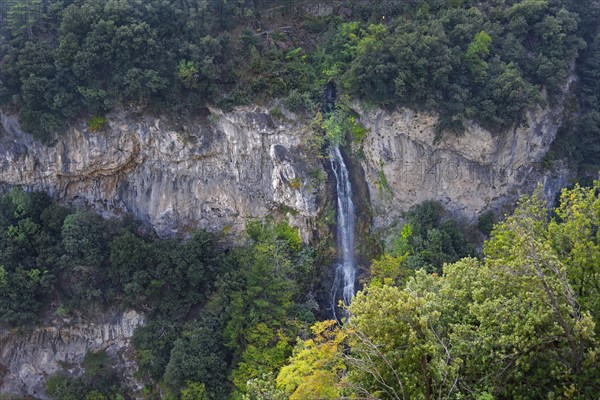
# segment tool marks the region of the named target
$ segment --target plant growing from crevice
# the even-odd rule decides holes
[[[356,113],[350,108],[350,98],[347,96],[341,96],[337,102],[334,111],[322,117],[320,121],[320,128],[325,132],[325,136],[330,143],[334,145],[344,145],[348,136],[353,143],[361,142],[369,130],[361,124]]]
[[[292,189],[295,190],[300,190],[302,186],[302,182],[300,178],[299,177],[295,177],[288,182],[288,186]]]
[[[380,169],[378,173],[378,178],[376,182],[379,194],[393,194],[393,192],[385,174],[383,167],[384,165],[382,161],[380,164]]]
[[[102,130],[106,124],[107,123],[107,119],[103,116],[98,115],[94,115],[86,121],[86,124],[88,128],[91,132],[98,132]]]

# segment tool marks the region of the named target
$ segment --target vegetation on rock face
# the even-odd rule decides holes
[[[249,237],[247,245],[225,251],[221,249],[215,235],[200,231],[195,233],[186,241],[153,239],[138,233],[138,226],[130,221],[105,220],[92,212],[68,210],[55,204],[43,193],[28,193],[15,189],[0,197],[0,323],[6,327],[24,327],[34,325],[55,314],[59,317],[96,314],[104,309],[137,309],[149,316],[147,324],[136,331],[133,339],[140,378],[152,390],[165,392],[173,396],[193,396],[202,391],[207,399],[221,399],[234,390],[239,398],[246,390],[246,381],[277,371],[291,354],[295,338],[314,323],[317,306],[311,293],[314,251],[303,246],[296,229],[285,223],[250,221],[247,227]],[[104,354],[86,356],[85,376],[76,379],[59,374],[49,382],[48,390],[56,399],[84,398],[95,391],[108,398],[121,390],[119,377]]]
[[[482,259],[463,257],[475,252],[453,221],[442,221],[440,204],[427,202],[406,213],[404,225],[385,253],[371,264],[371,279],[349,307],[351,318],[341,327],[333,321],[315,322],[319,311],[312,293],[315,252],[302,244],[296,229],[284,222],[249,221],[247,245],[223,251],[214,235],[199,231],[185,242],[153,239],[139,234],[134,222],[105,220],[95,214],[59,207],[42,194],[13,190],[0,198],[0,316],[3,326],[28,326],[55,313],[59,316],[95,313],[103,308],[138,308],[147,315],[147,323],[135,331],[134,340],[139,379],[144,381],[146,396],[176,398],[292,399],[353,397],[400,398],[592,398],[598,391],[599,314],[600,248],[599,236],[600,182],[591,187],[565,190],[550,219],[540,192],[522,200],[514,214],[493,228]],[[61,373],[48,380],[48,393],[56,399],[87,398],[112,398],[128,394],[113,363],[105,353],[89,353],[84,361],[85,374],[75,378]]]
[[[284,103],[296,111],[314,112],[327,82],[334,81],[345,94],[386,107],[406,106],[415,109],[436,110],[440,115],[439,132],[461,132],[467,119],[474,119],[487,128],[496,129],[524,121],[526,109],[560,97],[573,64],[581,79],[577,93],[583,116],[575,128],[576,135],[585,137],[589,145],[581,148],[581,157],[588,161],[597,153],[598,109],[597,91],[599,1],[582,2],[571,0],[538,0],[483,2],[468,0],[445,2],[431,0],[331,2],[336,12],[330,16],[314,16],[307,13],[308,1],[193,0],[184,2],[170,0],[132,1],[85,0],[76,2],[21,0],[5,4],[0,15],[0,99],[3,106],[16,106],[23,128],[44,139],[64,129],[68,121],[81,114],[102,114],[120,105],[139,111],[147,108],[179,111],[213,102],[225,107],[275,97],[286,98]],[[545,100],[540,95],[543,89],[549,94]]]
[[[394,240],[371,266],[371,278],[349,307],[350,319],[341,327],[331,321],[315,322],[320,315],[313,288],[318,256],[286,221],[248,221],[245,245],[224,249],[217,235],[199,231],[186,240],[157,240],[130,220],[106,220],[89,211],[68,209],[52,202],[46,195],[14,189],[0,197],[0,323],[4,327],[28,327],[49,318],[92,314],[110,308],[135,308],[147,315],[147,323],[136,330],[133,342],[145,397],[193,399],[419,398],[478,399],[503,398],[594,398],[599,391],[600,277],[600,182],[590,188],[566,189],[550,218],[539,193],[522,200],[514,215],[494,226],[494,214],[481,215],[479,229],[490,236],[480,259],[455,220],[444,219],[440,204],[426,201],[406,214]],[[495,131],[524,121],[527,109],[560,100],[570,74],[576,73],[575,101],[567,102],[576,116],[555,143],[554,151],[581,165],[597,164],[600,153],[600,3],[596,0],[495,0],[340,1],[330,3],[338,11],[327,17],[307,14],[305,1],[148,0],[0,1],[0,107],[18,113],[22,127],[44,141],[63,131],[74,118],[84,118],[91,133],[103,130],[109,110],[183,112],[212,103],[224,108],[279,97],[290,111],[312,115],[317,136],[307,139],[308,148],[321,150],[324,142],[360,141],[367,132],[351,109],[351,98],[382,107],[405,107],[439,113],[438,131],[460,133],[469,119]],[[48,380],[47,393],[57,399],[117,399],[128,394],[106,353],[86,355],[83,376],[57,375]],[[323,115],[322,89],[332,81],[340,93],[334,109]],[[383,170],[378,183],[383,191],[387,188]],[[299,189],[304,183],[293,178],[289,187]],[[274,115],[283,119],[285,109],[273,108]]]

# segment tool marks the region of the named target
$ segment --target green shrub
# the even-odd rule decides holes
[[[278,120],[282,120],[286,117],[285,116],[282,111],[279,107],[273,107],[269,112],[272,118]]]
[[[302,92],[294,88],[283,101],[285,106],[291,111],[295,113],[305,112],[312,113],[316,109],[316,105],[312,99],[310,92]]]
[[[107,120],[104,116],[95,115],[94,116],[87,120],[86,122],[88,129],[92,132],[98,132],[102,130],[107,122]]]
[[[300,190],[302,186],[302,182],[300,178],[299,177],[295,177],[288,182],[289,187],[295,190]]]
[[[85,373],[90,376],[94,376],[99,375],[102,371],[108,367],[109,361],[106,351],[101,350],[96,352],[89,351],[85,354],[82,366],[85,369]]]
[[[478,228],[483,234],[488,235],[490,234],[496,221],[496,215],[493,210],[489,210],[478,217],[478,222],[477,224]]]

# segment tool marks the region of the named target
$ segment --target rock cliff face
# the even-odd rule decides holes
[[[390,112],[380,110],[364,111],[358,104],[354,106],[361,116],[361,122],[370,130],[361,146],[364,157],[361,162],[369,189],[375,227],[385,227],[396,221],[402,212],[426,200],[437,200],[456,217],[472,222],[483,210],[500,207],[507,202],[516,200],[520,194],[531,192],[538,183],[543,183],[549,201],[566,182],[569,175],[567,168],[559,166],[556,171],[542,171],[540,161],[547,152],[562,122],[563,111],[561,106],[536,110],[528,113],[527,124],[494,134],[474,124],[470,124],[462,136],[445,135],[439,143],[435,143],[435,127],[438,116],[431,114],[419,114],[406,109]]]
[[[304,145],[311,132],[309,127],[290,114],[276,119],[266,108],[244,107],[228,113],[213,109],[181,122],[148,116],[134,117],[119,113],[109,114],[107,126],[100,132],[89,132],[83,121],[74,126],[52,146],[43,145],[21,131],[14,116],[1,115],[3,128],[0,132],[0,183],[44,190],[61,200],[84,203],[104,212],[116,213],[128,211],[150,224],[161,237],[170,236],[187,228],[241,231],[248,217],[257,217],[283,210],[300,229],[305,241],[313,234],[315,219],[322,209],[325,189],[313,177],[327,165],[311,155]],[[361,122],[370,130],[362,144],[360,165],[364,172],[374,227],[384,227],[393,223],[407,209],[425,200],[438,200],[457,217],[472,221],[485,209],[496,208],[530,190],[540,181],[545,185],[549,198],[565,183],[568,172],[564,169],[554,173],[540,173],[539,162],[548,150],[562,121],[563,110],[560,105],[528,112],[528,124],[495,134],[471,123],[462,137],[446,135],[440,143],[434,143],[437,115],[418,113],[404,109],[392,111],[364,110],[357,102],[353,108],[359,113]]]
[[[152,226],[160,236],[169,236],[185,228],[225,229],[242,230],[248,217],[261,217],[281,209],[294,211],[289,215],[300,228],[305,240],[312,234],[314,222],[322,207],[322,187],[311,176],[325,165],[307,153],[304,143],[310,132],[309,127],[297,121],[293,115],[276,119],[265,108],[247,107],[228,113],[213,109],[183,122],[173,122],[165,118],[133,117],[117,113],[108,116],[109,123],[101,133],[89,132],[83,122],[73,127],[52,146],[45,146],[21,131],[14,116],[2,115],[2,131],[0,135],[0,183],[44,190],[61,200],[85,203],[105,212],[129,211]],[[446,135],[440,143],[434,143],[437,116],[406,111],[365,110],[354,104],[362,123],[370,130],[362,145],[364,158],[361,162],[365,175],[375,227],[388,226],[404,211],[425,200],[436,199],[455,215],[473,221],[481,211],[514,200],[521,193],[530,191],[537,182],[545,183],[549,197],[565,182],[566,170],[554,175],[540,173],[539,162],[550,146],[562,121],[562,108],[558,106],[530,111],[527,124],[495,135],[472,123],[462,137]]]
[[[129,388],[141,390],[140,384],[132,377],[137,369],[134,362],[130,341],[136,328],[144,323],[144,318],[138,313],[131,311],[118,315],[105,315],[94,322],[86,321],[75,324],[59,323],[24,333],[0,332],[0,398],[4,394],[21,397],[26,396],[41,399],[47,398],[44,392],[45,382],[50,375],[60,372],[79,374],[81,370],[81,364],[87,352],[104,350],[116,363]]]
[[[21,131],[14,116],[1,114],[0,145],[0,185],[17,186],[47,191],[59,200],[86,204],[106,213],[130,212],[151,225],[161,237],[194,228],[243,230],[246,219],[283,211],[299,227],[306,242],[313,233],[316,219],[323,209],[326,186],[319,178],[328,164],[312,155],[305,143],[312,130],[290,113],[277,119],[263,107],[246,107],[227,113],[212,109],[182,122],[148,116],[138,117],[117,113],[108,116],[108,125],[100,132],[89,132],[83,121],[74,126],[51,146],[43,145]],[[438,200],[456,216],[472,221],[485,209],[499,207],[542,182],[550,199],[566,181],[569,172],[564,168],[554,173],[542,172],[538,163],[546,153],[562,122],[563,110],[558,106],[530,111],[527,124],[495,135],[472,123],[461,137],[446,136],[440,143],[434,143],[436,116],[405,110],[366,110],[355,104],[360,120],[369,130],[360,148],[344,154],[355,154],[351,162],[356,197],[360,192],[367,226],[372,216],[375,229],[392,225],[404,211],[425,200]],[[105,349],[114,354],[122,354],[130,372],[133,368],[126,351],[134,329],[144,321],[140,315],[129,313],[104,322],[45,327],[24,335],[1,333],[0,370],[0,392],[42,397],[43,383],[47,376],[62,369],[58,363],[78,366],[87,351]],[[137,385],[128,371],[132,388]]]
[[[311,184],[310,171],[321,168],[320,161],[309,158],[302,149],[307,128],[289,119],[275,119],[261,108],[246,108],[230,113],[213,110],[181,123],[162,118],[144,117],[136,118],[116,113],[108,116],[108,124],[100,133],[89,132],[83,122],[73,127],[52,146],[43,145],[21,131],[14,116],[1,115],[3,130],[0,134],[0,183],[47,191],[60,200],[81,202],[106,212],[129,211],[152,226],[160,236],[169,236],[185,228],[203,228],[214,231],[223,229],[240,231],[249,217],[261,217],[282,207],[294,210],[294,222],[300,226],[305,240],[312,232],[311,222],[320,210],[315,189],[318,185]]]

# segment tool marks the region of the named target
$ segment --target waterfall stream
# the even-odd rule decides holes
[[[337,231],[338,263],[336,267],[334,282],[331,291],[331,305],[334,316],[337,320],[336,312],[338,300],[340,299],[339,292],[340,288],[342,289],[341,298],[345,305],[349,305],[355,293],[355,261],[354,256],[355,208],[352,199],[352,193],[348,170],[342,156],[338,145],[330,147],[330,158],[331,166],[335,176],[336,181],[337,203],[336,211],[337,219]]]

